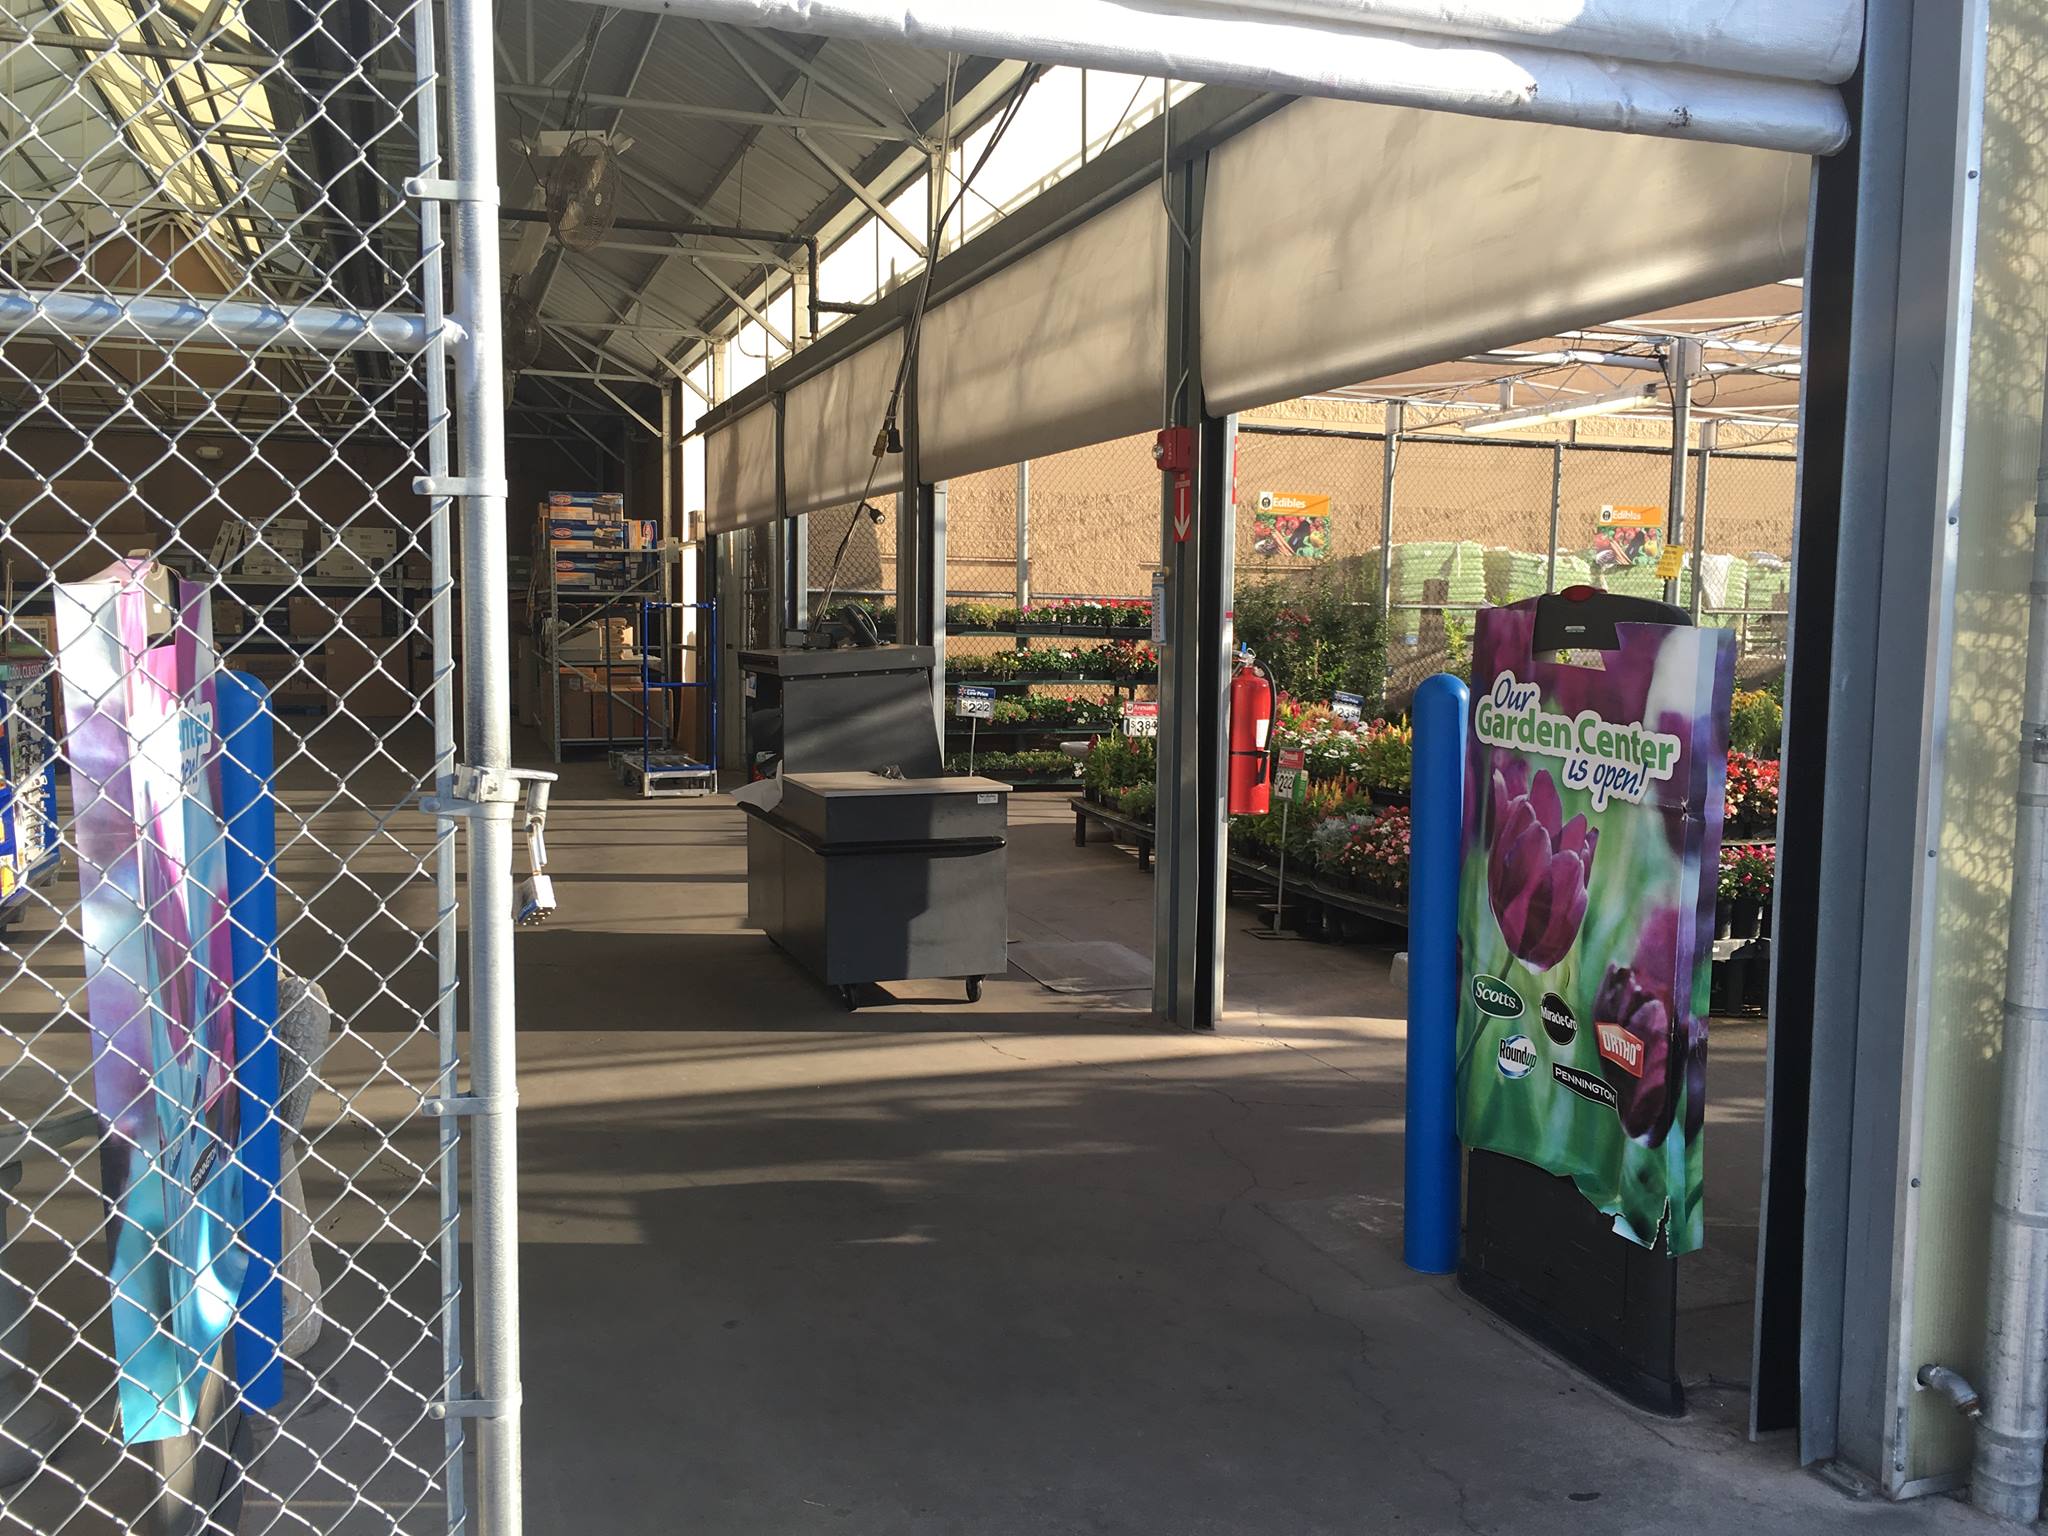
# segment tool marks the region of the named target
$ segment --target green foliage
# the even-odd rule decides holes
[[[1140,784],[1153,782],[1155,774],[1155,748],[1153,739],[1114,734],[1099,738],[1083,761],[1081,772],[1084,785],[1093,797],[1100,801],[1110,800],[1118,792]]]
[[[1151,780],[1126,787],[1118,793],[1116,802],[1119,809],[1126,815],[1138,820],[1148,822],[1152,819],[1156,802],[1156,786]]]
[[[998,610],[994,605],[981,602],[951,602],[946,605],[946,620],[949,630],[982,630],[995,628]]]
[[[1405,793],[1412,786],[1413,728],[1403,725],[1379,724],[1358,733],[1359,744],[1354,757],[1353,773],[1371,787]]]
[[[1765,688],[1736,691],[1731,708],[1729,743],[1731,751],[1775,759],[1780,753],[1782,730],[1782,702]],[[1782,689],[1782,675],[1778,685]]]
[[[986,751],[976,753],[973,758],[974,770],[979,775],[1008,780],[1062,779],[1072,777],[1075,765],[1065,753],[1055,749],[1010,752]],[[946,772],[963,774],[967,771],[968,753],[962,751],[948,754],[945,763]]]
[[[1251,580],[1240,583],[1234,595],[1235,634],[1271,668],[1281,689],[1297,699],[1325,699],[1334,691],[1347,691],[1375,701],[1382,694],[1385,669],[1385,640],[1376,584],[1367,562],[1353,559],[1322,565],[1300,580]]]
[[[1444,620],[1445,652],[1444,671],[1458,678],[1470,678],[1475,621],[1468,615],[1446,614]]]

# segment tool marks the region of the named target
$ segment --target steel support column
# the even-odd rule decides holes
[[[1868,12],[1854,148],[1817,164],[1805,283],[1807,337],[1786,703],[1765,1156],[1752,1410],[1757,1430],[1798,1425],[1802,1461],[1834,1460],[1896,1494],[1928,1490],[1906,1442],[1916,1415],[1912,1330],[1923,1111],[1954,602],[1956,535],[1970,357],[1983,82],[1984,5],[1875,0]]]
[[[1224,840],[1223,759],[1230,647],[1227,619],[1234,527],[1229,497],[1233,425],[1202,414],[1200,393],[1197,246],[1206,159],[1193,159],[1170,169],[1165,190],[1176,230],[1170,237],[1167,282],[1167,370],[1163,401],[1163,421],[1198,432],[1191,532],[1185,540],[1176,536],[1173,477],[1162,477],[1161,530],[1165,643],[1161,646],[1156,777],[1153,1008],[1162,1018],[1194,1028],[1214,1028],[1222,1009]]]

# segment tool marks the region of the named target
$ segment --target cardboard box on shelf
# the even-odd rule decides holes
[[[643,717],[654,742],[666,742],[666,696],[658,692],[649,693],[644,710],[638,668],[564,668],[561,677],[561,736],[564,741],[599,739],[637,740],[641,736]],[[541,723],[544,732],[552,726],[544,714]],[[544,711],[548,705],[544,696],[539,702]]]
[[[349,632],[332,635],[323,648],[324,679],[341,707],[360,720],[386,720],[404,717],[425,700],[428,689],[423,680],[417,693],[406,679],[405,644],[398,638],[365,638]]]
[[[288,600],[289,633],[295,638],[316,639],[323,637],[336,627],[337,619],[334,609],[321,598],[307,594],[293,593]]]
[[[335,621],[340,627],[357,634],[375,636],[384,635],[384,600],[377,595],[360,597],[344,597],[331,600],[338,611]]]
[[[255,579],[287,580],[305,573],[308,523],[303,519],[275,518],[262,526],[249,528],[238,568],[242,576]]]
[[[216,636],[242,634],[247,626],[246,611],[240,601],[231,596],[216,595],[212,600],[212,627]]]
[[[315,574],[323,579],[368,582],[397,560],[399,535],[396,529],[348,527],[338,530],[335,542],[321,549],[315,567]]]

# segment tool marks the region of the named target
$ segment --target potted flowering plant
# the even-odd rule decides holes
[[[1097,648],[1091,654],[1091,660],[1102,669],[1097,673],[1091,673],[1124,682],[1143,682],[1157,678],[1158,664],[1157,655],[1149,645],[1119,638]]]
[[[1408,886],[1411,839],[1410,813],[1403,807],[1388,807],[1369,817],[1362,818],[1341,853],[1340,860],[1358,889],[1404,899]]]
[[[1725,816],[1726,833],[1733,837],[1767,837],[1775,834],[1779,800],[1779,762],[1732,751],[1728,757]]]
[[[1015,622],[1016,632],[1023,634],[1058,634],[1060,630],[1059,605],[1048,603],[1031,603],[1019,610]]]
[[[1761,929],[1762,911],[1773,895],[1775,879],[1775,850],[1770,844],[1736,843],[1722,847],[1717,890],[1716,913],[1716,936],[1748,940],[1757,938]]]

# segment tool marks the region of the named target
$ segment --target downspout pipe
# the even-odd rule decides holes
[[[613,230],[750,241],[779,246],[802,245],[808,274],[810,335],[817,336],[821,312],[849,314],[859,312],[860,306],[821,302],[818,296],[819,245],[816,236],[760,228],[695,221],[664,220],[624,216],[613,220]],[[504,207],[499,210],[500,219],[509,222],[548,222],[546,210]]]
[[[1993,1191],[1991,1245],[1983,1359],[1984,1413],[1977,1429],[1971,1500],[1990,1515],[2031,1524],[2041,1512],[2044,1443],[2048,1443],[2048,382],[2044,382],[2042,458],[2037,483],[2026,658],[2004,1008],[2002,1104]]]

